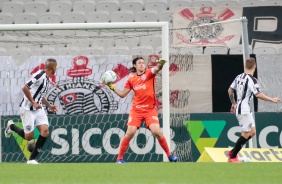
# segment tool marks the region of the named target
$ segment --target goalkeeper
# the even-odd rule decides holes
[[[178,158],[171,153],[167,143],[166,139],[160,130],[160,126],[158,117],[158,113],[155,107],[156,105],[155,88],[156,74],[161,71],[166,61],[163,58],[157,61],[158,65],[150,69],[146,69],[145,62],[142,57],[138,57],[132,60],[133,67],[129,68],[131,73],[127,81],[123,90],[116,89],[112,83],[108,83],[102,82],[105,84],[119,96],[123,98],[132,90],[134,91],[134,95],[132,105],[129,116],[129,119],[127,124],[128,128],[127,129],[126,134],[122,140],[121,140],[119,153],[117,159],[117,163],[125,163],[123,157],[128,147],[130,141],[133,137],[140,126],[141,123],[144,119],[146,126],[158,140],[159,143],[167,155],[170,162],[177,162]]]

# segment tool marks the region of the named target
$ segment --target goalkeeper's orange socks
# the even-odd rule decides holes
[[[123,159],[124,154],[126,151],[129,145],[130,139],[128,139],[125,135],[120,144],[120,146],[119,153],[117,159],[118,160]]]
[[[44,137],[40,135],[37,141],[36,142],[35,148],[34,148],[33,152],[32,152],[30,157],[29,160],[34,160],[41,150],[43,146],[46,141],[47,137]]]
[[[159,138],[158,141],[160,145],[163,149],[169,158],[170,154],[171,155],[167,142],[165,137],[163,136]]]

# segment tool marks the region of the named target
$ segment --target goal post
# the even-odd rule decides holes
[[[54,24],[22,24],[4,25],[0,25],[0,31],[36,31],[41,30],[39,31],[58,30],[79,30],[102,29],[145,29],[156,28],[161,29],[161,41],[162,39],[161,47],[162,51],[160,56],[168,62],[164,66],[162,70],[162,105],[163,127],[163,133],[167,140],[168,144],[170,148],[170,104],[169,100],[170,96],[169,85],[169,26],[168,22],[121,22],[119,23],[76,23]],[[165,153],[163,153],[163,161],[169,161]]]

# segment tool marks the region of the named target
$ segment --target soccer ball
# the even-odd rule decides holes
[[[112,83],[116,81],[117,77],[115,72],[110,70],[108,71],[106,71],[102,76],[102,80],[107,83]]]
[[[29,152],[33,152],[34,148],[35,148],[35,144],[36,144],[35,140],[30,140],[29,142],[28,140],[27,148]]]

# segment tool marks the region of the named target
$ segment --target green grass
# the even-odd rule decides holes
[[[217,163],[131,163],[125,164],[103,163],[46,163],[35,165],[28,165],[24,163],[0,163],[0,184],[7,184],[11,183],[20,184],[30,184],[34,183],[39,184],[58,184],[62,183],[69,184],[75,183],[76,184],[98,183],[105,184],[128,184],[126,183],[133,184],[137,183],[144,184],[179,184],[177,183],[186,184],[250,184],[274,184],[282,183],[282,163]]]

